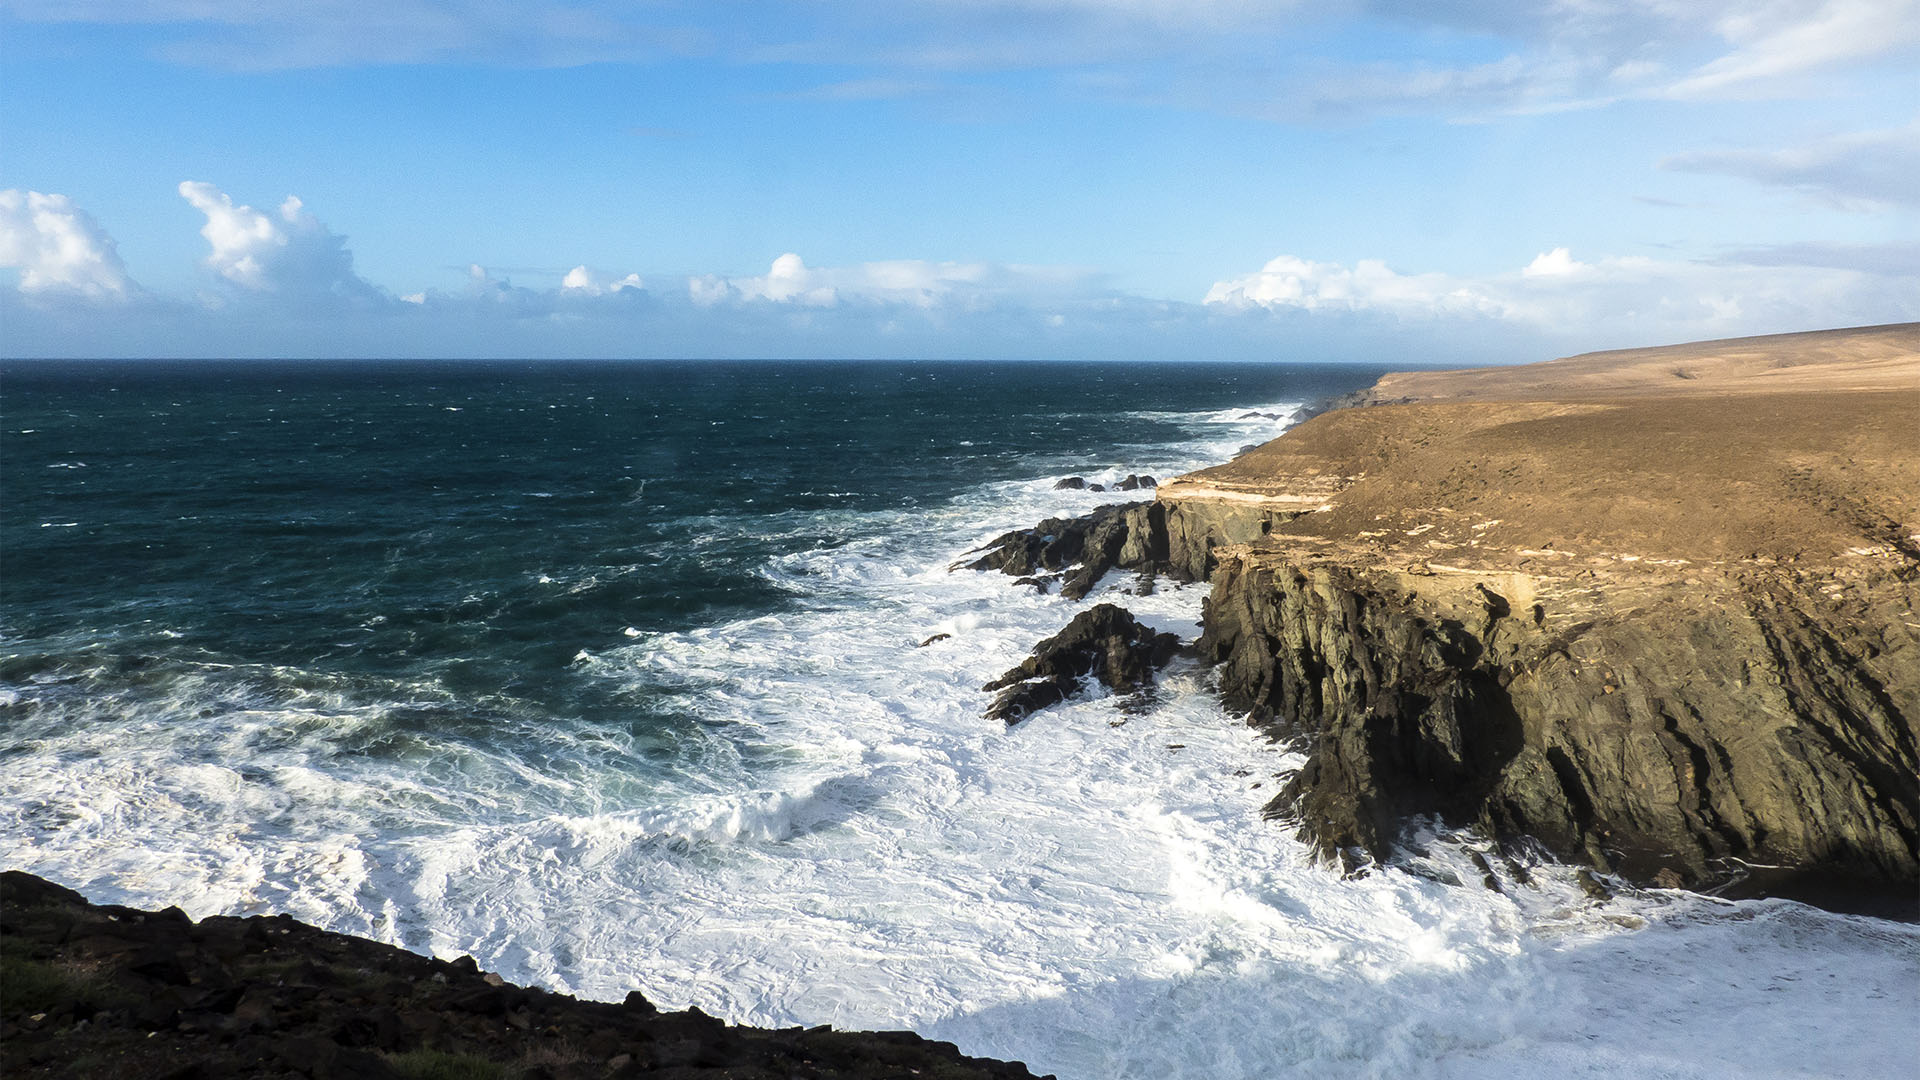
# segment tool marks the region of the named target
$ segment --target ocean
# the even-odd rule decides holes
[[[1773,900],[1733,902],[1662,891],[1591,901],[1566,869],[1546,864],[1498,894],[1469,883],[1472,837],[1436,835],[1427,855],[1343,881],[1259,810],[1301,759],[1222,711],[1203,668],[1178,660],[1143,708],[1095,692],[1008,729],[982,718],[988,682],[1088,604],[1111,599],[1158,629],[1195,636],[1205,585],[1163,586],[1144,596],[1121,574],[1077,604],[950,564],[998,533],[1130,496],[1054,489],[1062,476],[1177,475],[1279,434],[1298,405],[1369,384],[1383,368],[1300,364],[150,362],[8,362],[0,383],[0,862],[47,876],[104,901],[184,908],[192,914],[279,912],[592,998],[647,997],[747,1024],[906,1028],[1070,1079],[1208,1077],[1882,1077],[1915,1075],[1920,928]]]

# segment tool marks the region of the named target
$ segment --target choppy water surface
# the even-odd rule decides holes
[[[665,364],[12,364],[1,374],[0,859],[111,899],[215,913],[276,910],[427,951],[470,954],[513,979],[610,999],[632,989],[743,1022],[910,1028],[1067,1077],[1464,1076],[1912,1076],[1920,942],[1915,928],[1772,901],[1732,904],[1661,894],[1594,904],[1552,867],[1500,894],[1440,882],[1478,879],[1446,845],[1424,866],[1338,881],[1258,811],[1297,760],[1221,712],[1198,669],[1176,669],[1144,715],[1090,697],[1007,731],[981,720],[985,683],[1082,607],[947,565],[996,532],[1113,498],[1051,489],[1057,477],[1184,472],[1276,434],[1295,403],[1366,384],[1378,371],[1297,365]],[[1194,635],[1204,586],[1117,598],[1159,628]]]

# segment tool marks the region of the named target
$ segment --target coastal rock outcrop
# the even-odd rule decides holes
[[[1069,599],[1083,599],[1106,573],[1117,568],[1189,582],[1206,580],[1215,567],[1214,551],[1222,547],[1256,540],[1306,511],[1289,506],[1275,507],[1206,499],[1187,501],[1177,498],[1183,489],[1169,484],[1157,501],[1106,505],[1078,518],[1048,518],[1034,527],[1005,533],[978,549],[978,557],[955,568],[998,571],[1024,579],[1050,572],[1062,575],[1061,595]]]
[[[1065,573],[1060,594],[1070,599],[1082,599],[1106,572],[1117,567],[1150,572],[1166,565],[1168,542],[1164,507],[1153,501],[1103,506],[1081,517],[1046,519],[1033,528],[1005,533],[982,547],[980,557],[956,567],[977,570],[996,570],[1017,577],[1032,577],[1044,572]]]
[[[697,1009],[662,1013],[636,991],[621,1004],[594,1002],[507,983],[465,957],[449,962],[309,926],[284,916],[190,918],[175,907],[157,913],[89,903],[78,893],[17,870],[0,876],[0,1072],[11,1078],[241,1077],[378,1080],[457,1076],[561,1079],[713,1076],[781,1080],[794,1076],[853,1078],[930,1077],[1033,1080],[1023,1064],[968,1057],[952,1045],[905,1032],[848,1032],[823,1027],[770,1030],[729,1025]]]
[[[1131,693],[1152,686],[1155,669],[1165,664],[1180,647],[1176,634],[1156,633],[1136,620],[1130,612],[1111,604],[1098,604],[1075,616],[1061,632],[1040,642],[1028,659],[982,688],[989,691],[1001,691],[985,715],[1012,725],[1038,710],[1063,701],[1079,690],[1081,681],[1089,676],[1116,692]]]
[[[1246,550],[1224,560],[1207,607],[1201,653],[1218,664],[1226,701],[1308,748],[1308,761],[1268,808],[1293,822],[1328,856],[1389,855],[1410,816],[1432,815],[1504,838],[1530,837],[1563,855],[1648,883],[1704,885],[1756,865],[1883,884],[1920,880],[1920,768],[1911,718],[1919,714],[1920,640],[1905,621],[1920,597],[1913,579],[1865,571],[1842,579],[1743,574],[1687,580],[1612,580],[1594,589],[1527,575],[1419,574]]]
[[[1269,806],[1327,855],[1351,865],[1392,854],[1414,820],[1428,815],[1655,885],[1717,886],[1739,877],[1790,896],[1896,894],[1909,910],[1920,869],[1920,454],[1912,436],[1913,387],[1920,384],[1920,326],[1902,325],[1596,354],[1522,367],[1390,375],[1228,463],[1160,483],[1154,503],[1112,507],[1000,537],[973,568],[1066,572],[1077,597],[1115,566],[1213,583],[1198,651],[1216,665],[1226,702],[1307,752],[1305,764]]]
[[[1172,564],[1199,559],[1173,522],[1211,508],[1226,539],[1263,531],[1243,544],[1217,546],[1200,652],[1217,664],[1227,701],[1306,749],[1307,762],[1271,806],[1330,856],[1386,855],[1414,816],[1429,814],[1652,884],[1704,886],[1751,874],[1773,890],[1801,894],[1815,881],[1911,895],[1920,878],[1920,548],[1920,453],[1911,436],[1912,387],[1920,384],[1920,327],[1906,325],[1599,354],[1523,367],[1396,375],[1237,460],[1163,484]],[[1260,515],[1305,508],[1283,522]]]

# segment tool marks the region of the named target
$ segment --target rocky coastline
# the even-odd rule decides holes
[[[1135,476],[1115,487],[1153,496],[1006,533],[954,568],[1005,573],[1036,589],[1085,598],[1112,571],[1211,585],[1199,639],[1183,647],[1111,603],[1092,606],[984,690],[992,721],[1024,724],[1093,678],[1132,701],[1152,692],[1155,671],[1180,649],[1210,665],[1225,703],[1262,729],[1303,749],[1307,761],[1265,809],[1347,874],[1396,858],[1422,820],[1480,832],[1511,853],[1538,848],[1628,885],[1793,896],[1838,909],[1914,918],[1920,906],[1920,439],[1920,324],[1599,354],[1510,369],[1392,376],[1223,465],[1163,482]],[[616,1005],[510,985],[465,958],[450,963],[276,917],[207,918],[96,905],[52,883],[15,871],[0,874],[0,1071],[9,1077],[467,1077],[536,1080],[640,1076],[1031,1078],[1024,1064],[973,1058],[911,1033],[734,1027],[694,1010],[663,1013],[637,993]]]
[[[1079,597],[1115,568],[1212,584],[1196,651],[1215,668],[1224,701],[1276,737],[1297,742],[1309,760],[1267,808],[1349,873],[1394,856],[1416,820],[1436,818],[1511,846],[1536,846],[1634,885],[1793,896],[1829,906],[1913,918],[1920,908],[1920,478],[1920,326],[1904,325],[1597,354],[1508,369],[1392,375],[1227,464],[1161,483],[1153,501],[1116,505],[1003,536],[966,566],[1012,573]]]
[[[285,916],[211,917],[195,922],[176,907],[157,912],[91,904],[78,893],[20,871],[6,871],[0,885],[0,1076],[122,1079],[213,1080],[228,1077],[339,1080],[565,1080],[640,1077],[760,1080],[924,1077],[942,1080],[1034,1080],[1023,1064],[967,1057],[952,1045],[905,1032],[848,1032],[824,1027],[771,1030],[729,1025],[696,1009],[664,1013],[635,991],[621,1003],[593,1002],[508,983],[464,957],[450,962],[306,925]]]

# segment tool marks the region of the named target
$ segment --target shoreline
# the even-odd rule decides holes
[[[1327,474],[1320,476],[1329,489],[1314,502],[1303,499],[1290,505],[1265,503],[1258,499],[1224,500],[1203,500],[1184,495],[1174,486],[1152,502],[1137,504],[1138,509],[1115,516],[1119,519],[1096,540],[1090,532],[1083,538],[1097,547],[1116,543],[1120,549],[1112,554],[1120,563],[1132,558],[1161,560],[1170,565],[1175,554],[1211,574],[1229,564],[1244,570],[1256,557],[1267,558],[1286,553],[1286,562],[1278,563],[1300,569],[1330,568],[1335,571],[1353,570],[1334,557],[1342,554],[1340,540],[1326,536],[1319,526],[1327,517],[1341,513],[1341,499],[1365,478],[1349,479],[1347,474]],[[1554,575],[1537,568],[1498,571],[1485,553],[1468,549],[1458,558],[1451,552],[1441,556],[1407,561],[1403,570],[1396,561],[1385,565],[1397,575],[1389,584],[1402,581],[1415,596],[1391,593],[1381,590],[1382,576],[1367,581],[1357,576],[1348,578],[1319,598],[1321,602],[1331,598],[1337,605],[1352,599],[1373,607],[1405,600],[1407,620],[1396,625],[1396,631],[1412,635],[1417,620],[1431,620],[1436,610],[1449,619],[1460,613],[1474,615],[1471,621],[1455,618],[1470,633],[1466,636],[1484,642],[1490,638],[1479,621],[1494,613],[1487,606],[1486,598],[1473,586],[1487,586],[1507,603],[1508,615],[1492,620],[1496,623],[1523,622],[1528,611],[1527,598],[1540,603],[1540,593],[1527,593],[1522,586]],[[1557,548],[1528,547],[1512,553],[1517,557],[1554,564],[1592,557],[1567,545]],[[1268,690],[1284,682],[1284,673],[1276,674],[1270,667],[1263,672],[1256,666],[1241,672],[1222,672],[1234,679],[1265,679]],[[1423,548],[1429,538],[1448,535],[1435,529],[1396,541],[1397,545]],[[1259,659],[1256,641],[1228,655],[1226,663],[1237,659],[1251,662]],[[1270,732],[1285,734],[1286,721],[1275,709],[1264,718]],[[1303,626],[1306,616],[1320,617],[1323,611],[1315,608],[1316,599],[1306,596],[1298,611]],[[1237,827],[1259,827],[1255,812],[1258,802],[1251,798],[1244,801],[1249,813],[1244,821],[1237,820]],[[1011,1051],[1001,1044],[998,1052],[1045,1061],[1022,1047]],[[1330,643],[1336,635],[1330,633],[1303,640],[1302,644],[1314,646]],[[1492,636],[1505,642],[1510,635],[1517,643],[1523,635],[1506,633],[1509,628],[1501,625]],[[958,1038],[950,1028],[922,1028],[947,1038]],[[1472,889],[1471,875],[1465,868],[1457,867],[1466,889]],[[1775,569],[1782,564],[1754,562],[1751,571]],[[1345,892],[1348,887],[1327,876],[1324,885]],[[1586,905],[1589,913],[1607,910],[1603,900]],[[1488,895],[1483,899],[1496,906],[1510,903],[1507,899]],[[1032,732],[1034,740],[1045,740],[1056,733],[1043,730]],[[1286,615],[1277,604],[1266,608],[1264,615]],[[1301,509],[1305,506],[1328,506],[1327,510],[1302,514]],[[1614,571],[1641,567],[1639,562],[1622,562]],[[1896,551],[1866,557],[1869,561],[1898,556]],[[1366,663],[1384,663],[1388,658],[1383,655],[1363,658]],[[1570,903],[1580,905],[1579,890],[1570,888]],[[1457,613],[1446,607],[1450,596],[1460,601]],[[1237,588],[1251,597],[1251,582],[1242,582]],[[1555,870],[1556,885],[1567,885],[1562,872]],[[1622,899],[1623,910],[1633,910],[1631,897]],[[1249,744],[1258,740],[1236,727]],[[1108,733],[1096,721],[1091,725],[1103,736]],[[1254,506],[1259,512],[1250,515],[1244,511],[1246,506]],[[1276,843],[1290,844],[1284,837],[1274,834]],[[1212,644],[1221,644],[1227,640],[1223,632]],[[1362,544],[1364,551],[1377,553],[1373,545]],[[1288,625],[1283,616],[1276,625],[1283,629]],[[1210,619],[1210,624],[1220,623],[1219,629],[1225,630],[1224,622]],[[1446,885],[1447,890],[1464,887],[1457,883]],[[1309,737],[1314,733],[1295,731],[1296,735]],[[1131,553],[1126,550],[1130,543],[1139,549]],[[1604,918],[1629,918],[1609,913]],[[1423,679],[1434,672],[1417,672]],[[1508,876],[1501,879],[1511,884],[1515,878]],[[1004,587],[984,581],[982,586]],[[1498,856],[1489,850],[1488,855],[1498,862]],[[1049,1064],[1067,1073],[1063,1065]],[[1480,524],[1478,517],[1466,524]],[[1416,689],[1427,684],[1416,682]],[[1510,577],[1495,577],[1496,572]],[[1033,748],[1034,741],[1023,744]],[[1523,618],[1512,618],[1518,612]],[[1246,534],[1244,539],[1231,539]]]
[[[1920,324],[1599,353],[1513,368],[1392,374],[1233,460],[1165,481],[1152,503],[1105,508],[1074,552],[1019,539],[1010,570],[1069,569],[1077,582],[1116,567],[1214,583],[1197,649],[1218,670],[1227,705],[1308,751],[1308,765],[1267,808],[1349,873],[1394,855],[1408,821],[1428,814],[1505,842],[1540,841],[1559,856],[1641,885],[1790,895],[1920,917],[1920,785],[1915,769],[1920,675],[1920,461],[1909,434],[1920,404]]]
[[[621,1003],[597,1002],[509,983],[464,956],[449,962],[350,935],[324,931],[282,915],[191,919],[176,907],[154,912],[89,902],[77,892],[22,871],[0,872],[0,925],[4,925],[4,1008],[0,1010],[0,1061],[7,1075],[122,1080],[129,1075],[174,1077],[305,1077],[311,1080],[424,1080],[453,1076],[484,1080],[578,1080],[717,1072],[750,1080],[803,1076],[837,1080],[878,1080],[910,1074],[961,1080],[1039,1080],[1022,1063],[966,1056],[953,1045],[903,1031],[837,1031],[829,1027],[768,1029],[725,1023],[696,1009],[663,1013],[636,990]]]

